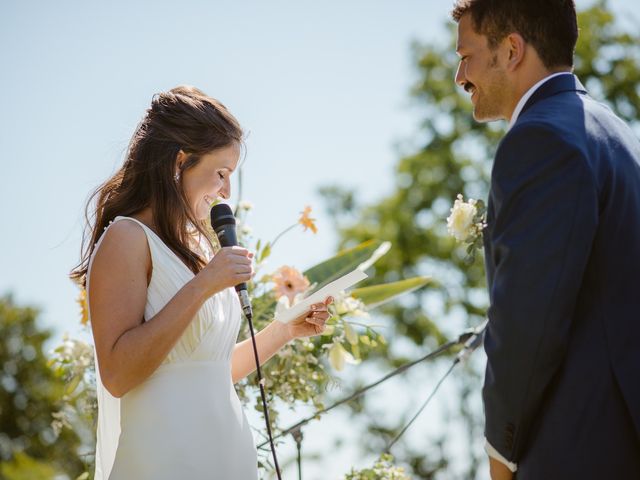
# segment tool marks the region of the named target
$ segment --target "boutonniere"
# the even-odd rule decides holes
[[[483,248],[483,230],[487,226],[486,219],[486,208],[484,202],[481,200],[470,199],[466,202],[462,194],[459,193],[450,211],[450,215],[447,219],[447,228],[449,232],[458,242],[467,244],[467,256],[464,261],[468,264],[475,262],[475,253]]]

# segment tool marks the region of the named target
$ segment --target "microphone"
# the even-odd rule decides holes
[[[218,238],[221,247],[230,247],[238,245],[236,229],[236,220],[228,204],[220,203],[213,206],[210,213],[211,224]],[[252,316],[252,309],[247,288],[247,284],[244,282],[234,286],[238,294],[241,306],[243,311],[248,318]]]

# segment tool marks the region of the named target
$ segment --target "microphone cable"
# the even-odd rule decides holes
[[[244,313],[249,325],[255,361],[257,369],[257,376],[260,392],[267,432],[274,462],[275,469],[278,480],[281,480],[281,474],[278,461],[272,433],[265,390],[264,386],[265,382],[262,376],[259,358],[255,336],[255,332],[253,324],[253,316],[251,308],[246,308]]]

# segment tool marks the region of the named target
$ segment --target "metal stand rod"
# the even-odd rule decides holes
[[[480,345],[482,343],[484,331],[489,321],[485,320],[464,343],[464,349],[460,351],[447,371],[438,382],[435,387],[415,415],[411,419],[388,445],[384,452],[389,453],[394,444],[399,440],[418,417],[423,411],[435,395],[444,381],[451,373],[457,364],[467,361],[470,356]]]
[[[465,343],[472,337],[477,334],[476,329],[467,329],[455,340],[450,341],[442,345],[432,352],[414,361],[408,363],[399,367],[378,380],[356,391],[352,394],[338,401],[326,408],[318,411],[308,417],[303,419],[275,436],[274,440],[292,433],[295,430],[305,425],[311,421],[341,405],[350,401],[364,394],[368,391],[395,376],[422,362],[435,358],[451,348]],[[262,449],[268,442],[264,442],[257,446]]]
[[[291,434],[294,439],[296,443],[297,453],[298,480],[302,480],[302,461],[301,450],[302,446],[303,434],[301,428],[298,428],[291,432]]]
[[[390,450],[393,446],[403,435],[418,417],[422,412],[437,392],[440,386],[453,370],[456,365],[457,365],[459,361],[457,358],[452,364],[443,377],[439,380],[434,389],[415,415],[411,419],[396,436],[387,446],[384,453],[390,453]]]

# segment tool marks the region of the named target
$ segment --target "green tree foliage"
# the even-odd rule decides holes
[[[50,331],[40,328],[36,320],[38,312],[34,308],[16,306],[10,297],[0,298],[0,478],[11,480],[25,479],[38,480],[52,479],[57,474],[65,473],[75,479],[84,469],[78,453],[79,439],[71,429],[65,429],[58,434],[52,427],[53,415],[60,407],[65,385],[48,365],[43,346],[51,335]]]
[[[439,283],[434,287],[413,293],[413,302],[403,302],[383,308],[393,331],[388,344],[392,346],[380,354],[383,365],[394,366],[405,359],[391,347],[402,337],[427,350],[444,340],[443,326],[454,318],[463,319],[463,324],[476,325],[482,321],[487,307],[484,262],[480,255],[470,267],[463,262],[467,252],[447,234],[445,219],[457,194],[478,199],[486,199],[493,156],[504,131],[505,123],[480,124],[474,121],[468,94],[453,83],[458,61],[455,51],[455,26],[450,24],[446,44],[413,45],[419,78],[411,93],[423,117],[414,143],[419,146],[415,152],[400,159],[396,166],[392,193],[370,204],[360,204],[355,192],[336,186],[323,188],[322,192],[340,235],[340,248],[373,238],[392,242],[394,248],[375,265],[376,280],[389,281],[416,275],[432,275]],[[607,103],[639,133],[640,91],[640,35],[623,31],[604,0],[579,13],[580,37],[576,52],[575,72],[594,98]],[[454,377],[460,391],[460,413],[468,425],[469,441],[482,437],[481,409],[468,405],[467,399],[471,394],[478,399],[482,373],[480,366],[463,373],[459,369]],[[397,459],[413,466],[414,478],[432,478],[433,469],[423,470],[425,453],[408,452],[406,444],[404,453],[394,452]],[[369,433],[387,438],[398,431],[369,422]],[[465,478],[476,478],[479,452],[470,451],[471,464]],[[446,468],[446,458],[440,458],[440,467]]]

